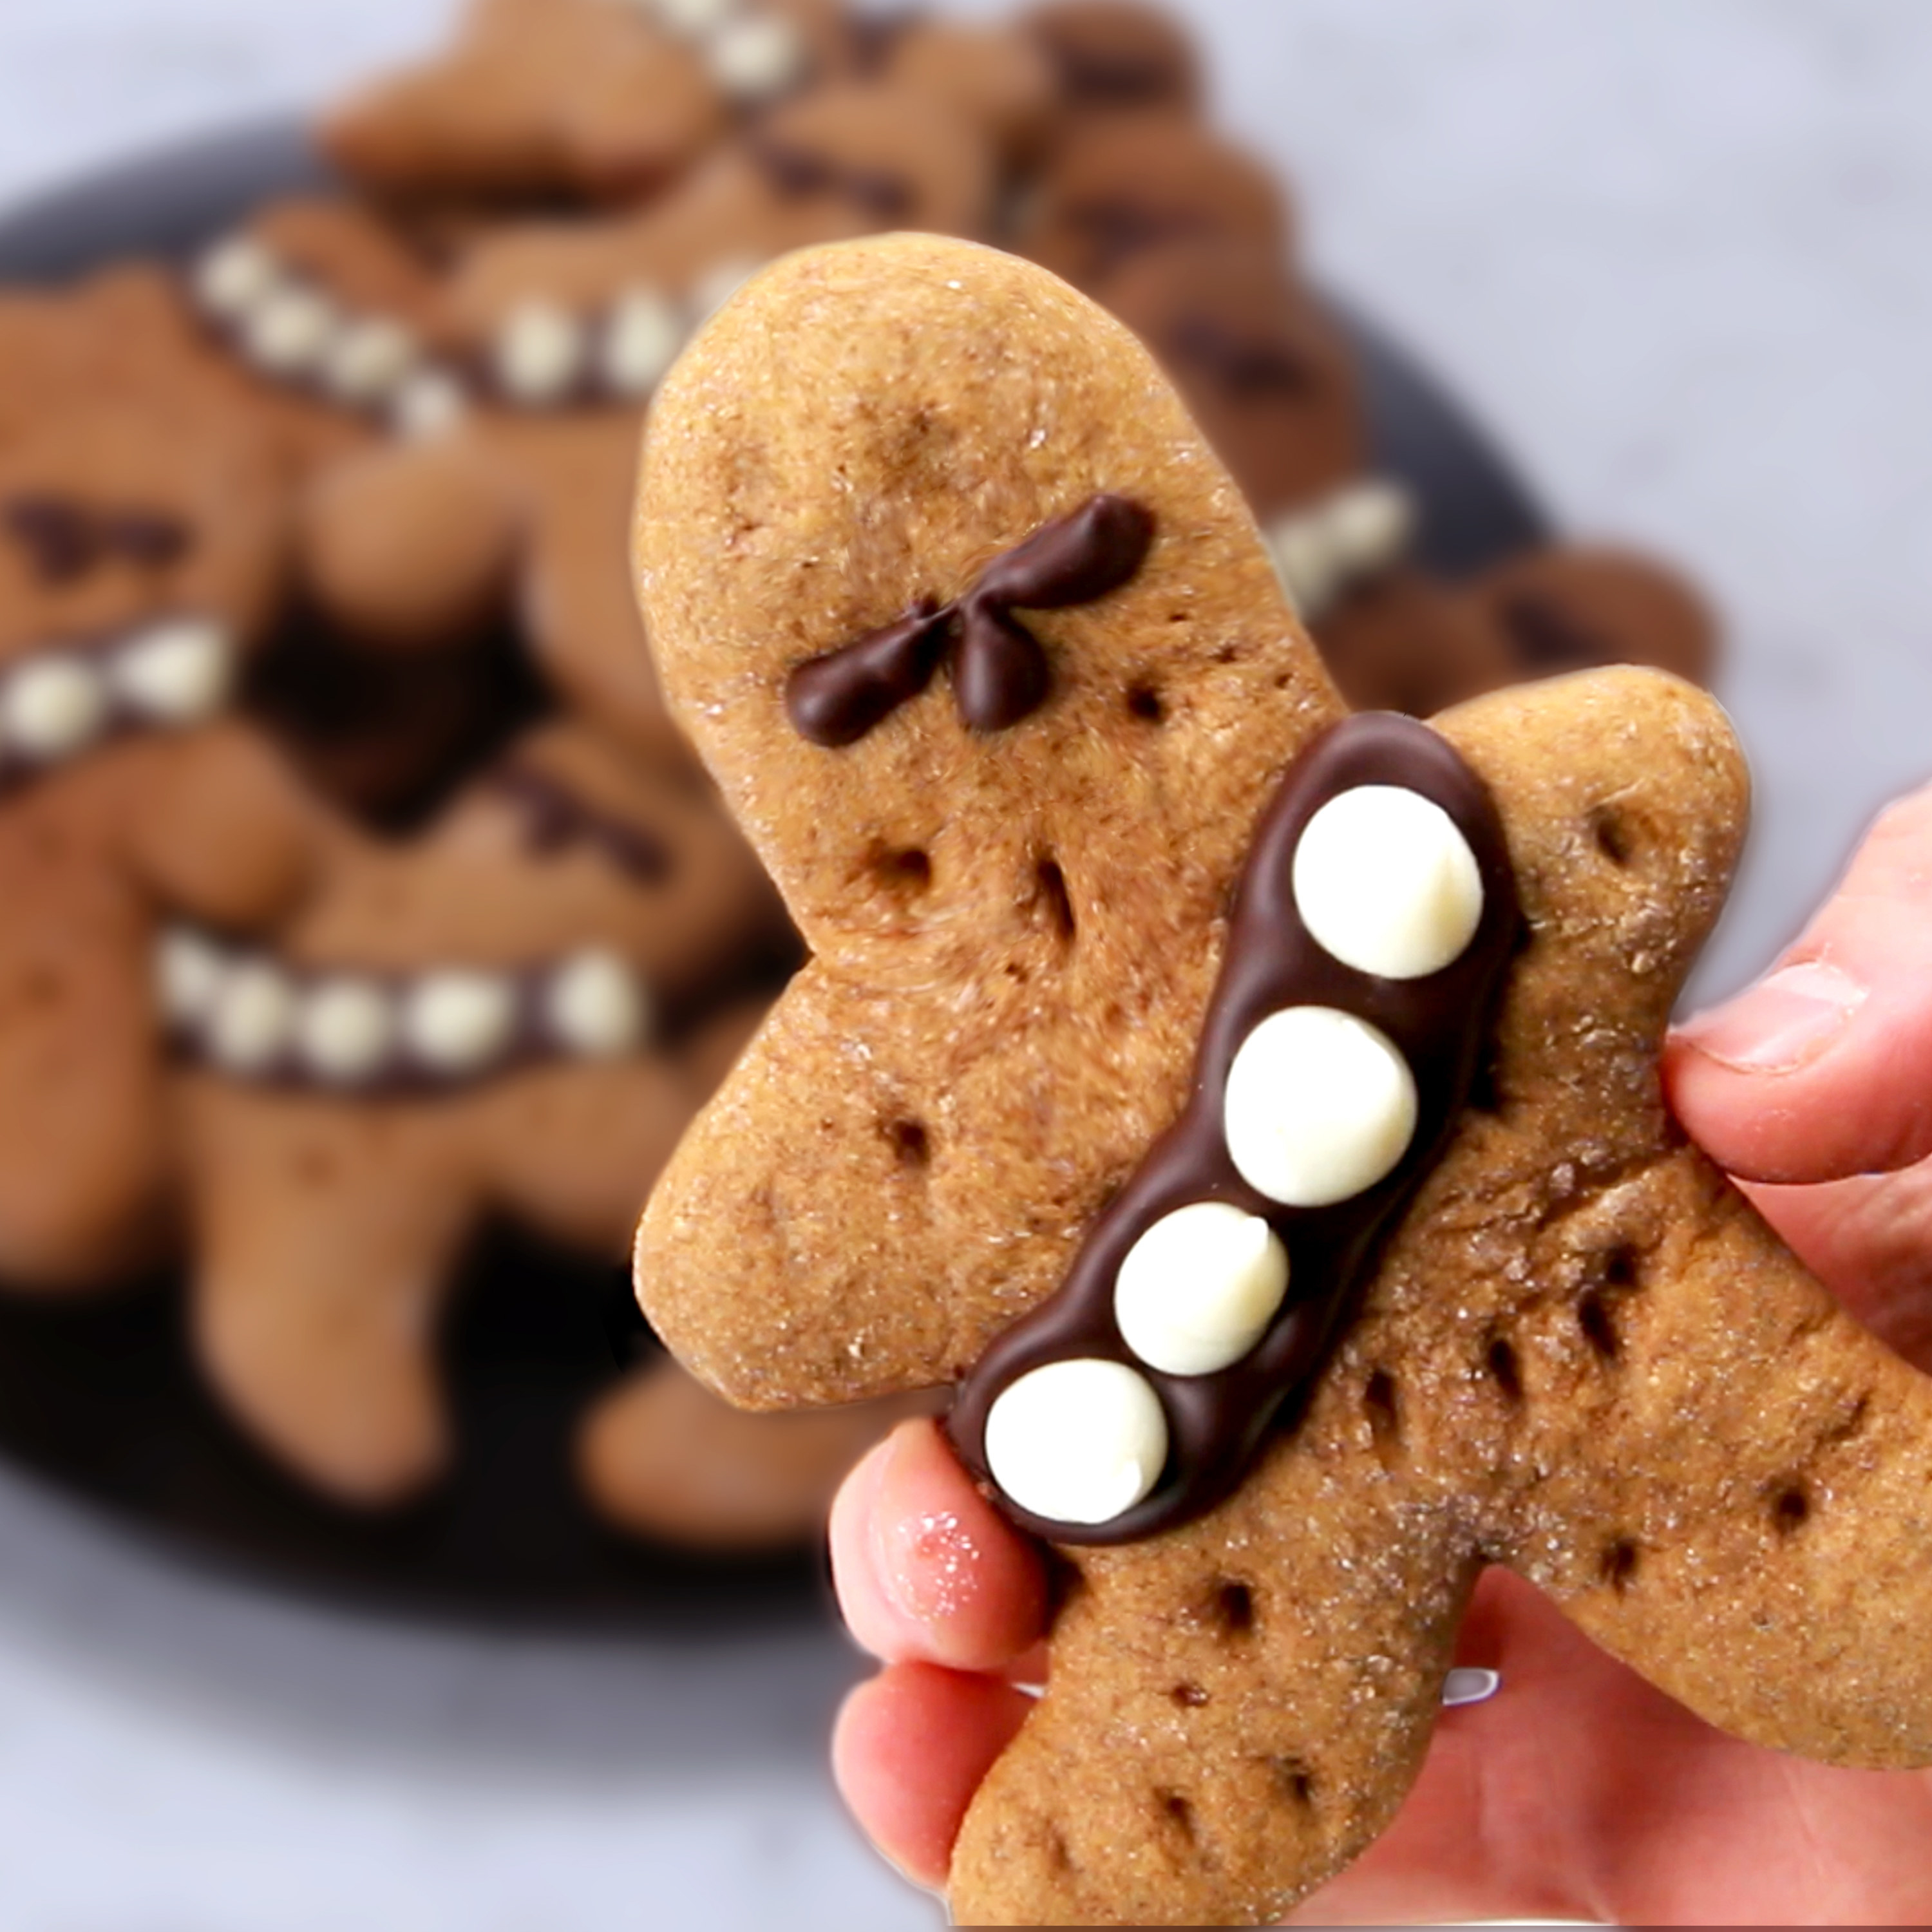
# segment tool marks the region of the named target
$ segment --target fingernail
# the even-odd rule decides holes
[[[971,1528],[956,1510],[910,1507],[911,1495],[930,1492],[930,1484],[920,1480],[920,1466],[933,1453],[928,1425],[904,1424],[888,1440],[879,1470],[874,1532],[874,1556],[878,1580],[895,1608],[908,1620],[927,1628],[957,1615],[975,1592],[986,1556]]]
[[[1781,968],[1732,1000],[1708,1013],[1694,1016],[1679,1030],[1679,1039],[1707,1056],[1737,1070],[1758,1073],[1789,1072],[1808,1064],[1822,1054],[1867,998],[1867,989],[1834,964],[1815,960]]]
[[[1496,1694],[1502,1682],[1499,1673],[1492,1670],[1468,1667],[1456,1667],[1447,1672],[1440,1699],[1444,1708],[1453,1708],[1486,1702]]]

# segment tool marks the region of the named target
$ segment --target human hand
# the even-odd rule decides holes
[[[1391,1923],[1488,1917],[1564,1917],[1642,1924],[1932,1923],[1932,1774],[1837,1771],[1740,1743],[1708,1727],[1594,1646],[1526,1583],[1496,1570],[1483,1578],[1460,1639],[1457,1662],[1497,1671],[1502,1686],[1493,1700],[1444,1712],[1424,1772],[1394,1826],[1345,1874],[1302,1904],[1294,1923]],[[1882,817],[1831,902],[1770,975],[1726,1006],[1687,1023],[1665,1055],[1666,1088],[1680,1119],[1851,1311],[1922,1367],[1932,1367],[1932,790],[1898,804]],[[1043,1681],[1051,1598],[1048,1560],[980,1496],[932,1423],[905,1424],[848,1479],[832,1519],[835,1580],[854,1634],[886,1668],[849,1699],[834,1737],[834,1766],[847,1800],[881,1850],[920,1882],[943,1884],[953,1838],[977,1785],[1026,1716],[1028,1686]]]

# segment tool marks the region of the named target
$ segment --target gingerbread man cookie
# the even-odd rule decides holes
[[[338,825],[321,838],[315,893],[268,941],[238,946],[185,928],[168,936],[160,968],[185,1068],[178,1091],[195,1245],[191,1292],[198,1352],[213,1383],[248,1430],[296,1472],[346,1502],[387,1504],[417,1490],[442,1469],[449,1449],[434,1354],[436,1316],[472,1234],[494,1214],[592,1254],[620,1257],[649,1181],[760,1010],[754,975],[783,932],[769,886],[717,805],[688,780],[628,761],[579,725],[555,724],[520,742],[420,836],[389,844]]]
[[[364,187],[384,194],[524,200],[566,194],[595,201],[635,198],[673,179],[728,130],[736,115],[764,106],[808,81],[836,72],[850,58],[844,9],[836,0],[472,0],[454,48],[419,67],[390,76],[344,102],[323,120],[319,136],[328,157]]]
[[[1132,0],[1052,0],[1022,16],[1022,26],[1044,50],[1052,64],[1058,88],[1061,125],[1073,129],[1120,115],[1164,112],[1187,118],[1199,113],[1205,89],[1198,58],[1186,31],[1166,13]]]
[[[88,408],[72,399],[59,417],[0,444],[0,874],[10,914],[0,932],[0,1281],[17,1288],[67,1288],[106,1280],[151,1260],[166,1235],[171,1166],[159,1030],[152,992],[152,934],[170,910],[237,929],[282,916],[305,884],[306,808],[276,759],[250,730],[220,720],[244,656],[257,645],[279,602],[286,551],[272,454],[218,412],[111,397]]]
[[[1705,1716],[1745,1736],[1842,1763],[1932,1763],[1932,1576],[1920,1546],[1932,1458],[1932,1387],[1852,1323],[1668,1119],[1654,1065],[1675,995],[1721,903],[1747,812],[1743,764],[1718,707],[1674,678],[1627,668],[1521,686],[1421,724],[1346,712],[1278,590],[1248,511],[1143,349],[1089,302],[1030,266],[960,244],[900,236],[791,258],[734,299],[664,386],[646,445],[637,567],[667,688],[798,917],[814,955],[666,1170],[640,1232],[645,1306],[680,1357],[735,1400],[769,1408],[956,1382],[953,1438],[996,1494],[1062,1547],[1066,1569],[1046,1691],[975,1798],[952,1858],[952,1908],[964,1924],[1265,1924],[1355,1856],[1390,1820],[1424,1756],[1469,1588],[1486,1562],[1520,1569],[1610,1648]]]

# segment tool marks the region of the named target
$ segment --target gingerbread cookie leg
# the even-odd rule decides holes
[[[1367,1423],[1355,1418],[1322,1455],[1275,1458],[1262,1485],[1207,1523],[1158,1544],[1078,1553],[1078,1580],[1054,1629],[1052,1683],[976,1797],[954,1853],[950,1890],[958,1923],[976,1925],[1264,1924],[1342,1867],[1386,1826],[1421,1765],[1476,1564],[1469,1543],[1449,1519],[1416,1510],[1397,1485],[1361,1480],[1379,1468]]]

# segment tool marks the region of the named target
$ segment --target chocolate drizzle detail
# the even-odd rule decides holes
[[[766,136],[748,141],[746,152],[776,193],[788,199],[835,195],[886,223],[902,221],[910,217],[914,199],[911,187],[902,176],[887,170],[846,164],[814,149]]]
[[[32,493],[13,496],[0,506],[0,525],[28,554],[37,576],[49,585],[70,582],[116,559],[146,569],[161,569],[180,560],[190,548],[191,538],[186,524],[161,512],[140,509],[99,510],[74,498],[50,493]]]
[[[649,828],[600,811],[553,775],[529,764],[513,760],[502,766],[493,777],[494,788],[524,812],[530,850],[541,856],[560,854],[580,845],[593,849],[628,878],[640,884],[654,886],[668,880],[675,870],[673,851],[664,840]]]
[[[1324,735],[1292,766],[1262,816],[1238,889],[1222,969],[1208,1010],[1186,1109],[1090,1227],[1060,1289],[997,1339],[959,1387],[947,1427],[966,1464],[992,1487],[984,1448],[987,1420],[997,1397],[1024,1375],[1058,1360],[1096,1358],[1130,1365],[1155,1389],[1168,1420],[1169,1460],[1152,1492],[1124,1514],[1096,1526],[1042,1520],[1000,1496],[1001,1505],[1027,1529],[1064,1544],[1130,1542],[1195,1519],[1234,1491],[1269,1435],[1298,1420],[1312,1388],[1356,1311],[1377,1250],[1447,1144],[1490,1030],[1521,919],[1503,830],[1486,789],[1450,746],[1426,726],[1391,714],[1362,714]],[[1280,1207],[1244,1181],[1230,1160],[1223,1130],[1226,1088],[1235,1055],[1252,1030],[1272,1012],[1307,1004],[1340,1008],[1378,1028],[1404,1054],[1418,1088],[1418,1122],[1405,1156],[1384,1180],[1335,1206],[1303,1209]],[[1438,973],[1411,981],[1384,979],[1348,968],[1318,946],[1298,913],[1291,878],[1296,846],[1315,812],[1337,794],[1363,785],[1396,785],[1423,794],[1446,811],[1474,853],[1484,893],[1480,926],[1461,956]],[[1115,1324],[1114,1284],[1122,1263],[1138,1238],[1164,1216],[1192,1202],[1226,1202],[1266,1220],[1289,1250],[1288,1294],[1266,1333],[1246,1357],[1220,1372],[1184,1376],[1160,1372],[1132,1354]]]
[[[1171,333],[1168,345],[1172,358],[1191,364],[1210,374],[1232,394],[1244,398],[1272,394],[1299,394],[1312,387],[1312,374],[1307,362],[1284,343],[1242,335],[1210,316],[1196,315],[1184,318]]]
[[[992,734],[1018,723],[1042,706],[1051,689],[1051,670],[1044,649],[1012,614],[1017,609],[1056,609],[1091,603],[1130,580],[1143,563],[1154,538],[1154,518],[1143,506],[1124,496],[1102,493],[995,560],[962,598],[944,606],[921,599],[902,617],[844,646],[797,665],[786,681],[785,707],[794,728],[811,742],[834,749],[857,742],[902,706],[923,692],[942,663],[950,663],[961,719],[974,731]]]

